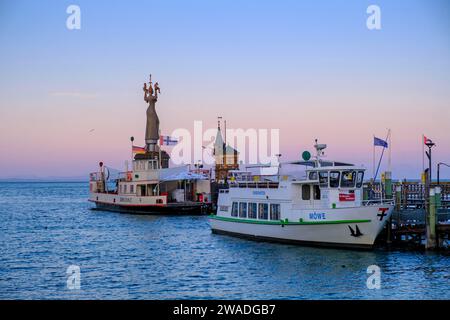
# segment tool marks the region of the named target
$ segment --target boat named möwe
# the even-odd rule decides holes
[[[209,217],[212,233],[225,234],[261,240],[339,247],[372,248],[375,240],[392,213],[394,206],[393,200],[363,201],[363,181],[365,168],[352,165],[352,164],[321,160],[326,145],[316,143],[315,148],[317,152],[316,159],[279,164],[275,175],[255,175],[248,171],[230,171],[229,188],[219,190],[217,213]],[[291,164],[297,168],[292,174],[282,175],[283,168]],[[301,171],[302,166],[306,166],[305,170]]]

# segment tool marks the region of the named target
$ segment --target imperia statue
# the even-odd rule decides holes
[[[146,82],[143,87],[144,93],[144,100],[148,103],[148,107],[146,113],[147,118],[146,127],[145,141],[146,145],[146,151],[150,152],[153,151],[157,151],[157,143],[159,139],[159,120],[158,116],[156,112],[155,105],[158,98],[158,94],[160,93],[160,88],[157,81],[153,86],[150,74],[150,79],[148,88]]]

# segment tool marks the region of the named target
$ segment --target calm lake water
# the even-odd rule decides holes
[[[444,254],[377,250],[370,252],[313,248],[256,242],[211,234],[206,217],[140,216],[90,210],[92,204],[87,201],[88,183],[0,183],[0,299],[274,299],[450,299],[450,257]],[[381,267],[381,290],[369,290],[366,285],[367,269],[371,264]],[[71,265],[81,267],[80,290],[68,290],[66,269]]]

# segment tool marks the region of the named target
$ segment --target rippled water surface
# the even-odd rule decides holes
[[[0,183],[0,298],[7,299],[269,299],[277,298],[286,299],[450,299],[450,257],[443,254],[377,250],[370,252],[313,248],[256,242],[211,234],[206,217],[140,216],[89,210],[92,206],[87,200],[89,186],[85,183]],[[369,290],[366,285],[368,265],[378,265],[381,269],[381,290]],[[66,269],[71,265],[78,265],[81,271],[81,290],[68,290]]]

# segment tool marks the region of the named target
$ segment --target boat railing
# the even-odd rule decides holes
[[[103,175],[103,173],[101,172],[93,172],[89,174],[90,180],[91,181],[102,181],[104,180]]]
[[[194,169],[190,169],[189,172],[190,172],[203,175],[207,177],[209,177],[211,174],[211,170],[209,169],[202,169],[196,168]]]
[[[119,171],[117,180],[122,181],[131,181],[132,179],[132,171],[126,171],[124,172],[120,172]]]
[[[395,205],[395,199],[391,198],[392,199],[384,199],[378,198],[380,199],[363,200],[362,202],[363,206],[367,206],[384,204],[389,205]]]
[[[279,184],[278,182],[268,181],[234,181],[229,183],[230,188],[278,188]]]

